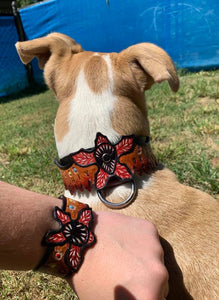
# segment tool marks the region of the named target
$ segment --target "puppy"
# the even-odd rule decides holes
[[[55,122],[55,136],[58,153],[61,160],[58,164],[60,168],[65,184],[67,196],[87,203],[95,210],[104,210],[109,209],[110,203],[116,204],[124,214],[147,219],[153,222],[158,229],[165,255],[164,259],[169,273],[169,282],[170,288],[168,298],[176,300],[181,299],[214,300],[218,299],[218,252],[218,240],[216,227],[218,214],[217,202],[211,196],[196,189],[180,184],[173,173],[166,168],[158,165],[150,147],[148,138],[150,134],[145,101],[145,93],[153,84],[167,80],[172,90],[176,93],[179,87],[178,75],[168,54],[160,48],[150,43],[143,43],[132,46],[118,53],[96,53],[83,50],[80,45],[68,36],[58,33],[52,33],[45,37],[30,41],[18,42],[16,47],[23,64],[29,63],[34,57],[38,58],[40,68],[44,69],[44,77],[47,84],[57,97],[59,105]],[[103,144],[114,153],[112,164],[107,166],[108,156],[104,157],[106,165],[102,169],[92,161],[98,151],[103,150]],[[94,187],[95,183],[100,186],[110,183],[104,190],[98,190],[100,198],[107,201],[107,206],[98,198]],[[89,168],[85,171],[82,159],[89,160],[89,153],[92,157]],[[111,167],[117,171],[114,181],[107,170]],[[130,201],[126,201],[130,193],[130,185],[134,190]],[[65,176],[73,176],[73,181],[69,182],[65,182]],[[142,143],[134,142],[135,137],[140,137]],[[123,155],[118,151],[123,146]],[[127,182],[128,175],[131,180]],[[79,171],[77,175],[72,173]],[[131,157],[136,150],[135,156]]]

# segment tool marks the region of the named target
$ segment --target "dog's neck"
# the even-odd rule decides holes
[[[132,99],[124,96],[120,96],[119,91],[115,92],[114,76],[112,70],[112,61],[110,55],[102,55],[100,59],[105,61],[107,67],[108,83],[102,90],[97,92],[90,84],[86,74],[86,70],[82,67],[79,73],[75,84],[76,88],[74,93],[70,98],[60,102],[55,123],[55,134],[56,142],[59,158],[62,158],[83,148],[86,149],[94,147],[94,142],[97,132],[100,132],[108,138],[111,143],[117,143],[120,139],[122,135],[132,135],[130,134],[145,136],[149,136],[149,128],[145,104],[144,93],[137,92],[133,92]],[[95,193],[91,193],[77,191],[72,195],[66,195],[80,200],[92,197],[92,194],[97,198]],[[156,165],[156,161],[153,155],[149,143],[143,147],[146,157]],[[121,189],[126,190],[125,183],[122,188],[115,188],[121,192]],[[98,77],[98,83],[102,79]],[[99,57],[98,54],[94,55],[95,57]],[[142,177],[137,180],[141,181]]]
[[[129,203],[133,199],[137,186],[147,185],[151,174],[157,166],[156,161],[149,147],[149,137],[139,137],[133,135],[129,136],[123,136],[118,143],[111,143],[107,137],[99,133],[98,133],[95,140],[95,147],[87,149],[83,148],[76,152],[70,154],[56,163],[59,167],[66,190],[65,195],[71,198],[79,200],[83,197],[85,201],[97,201],[97,194],[94,198],[94,190],[96,190],[100,198],[105,202],[105,198],[101,196],[100,190],[106,191],[107,189],[112,195],[112,191],[115,191],[113,199],[119,191],[121,202],[127,201],[122,198],[130,199]],[[132,189],[131,194],[133,197],[127,197],[127,190],[131,188],[125,183],[127,182],[131,183]]]
[[[62,141],[57,143],[57,147],[59,151],[59,157],[62,158],[70,154],[71,153],[79,151],[82,148],[86,149],[94,147],[94,142],[96,135],[97,131],[100,131],[100,127],[102,131],[106,135],[111,143],[115,144],[121,139],[121,135],[118,134],[111,126],[110,114],[108,112],[108,122],[105,123],[106,115],[105,111],[105,119],[103,116],[99,115],[97,111],[101,111],[100,105],[93,115],[97,114],[97,120],[90,116],[90,120],[86,107],[86,106],[82,109],[80,114],[75,114],[76,120],[83,124],[77,132],[77,122],[72,121],[70,124],[70,128],[71,128],[67,134]],[[144,153],[147,160],[151,162],[151,166],[147,173],[140,176],[137,174],[134,175],[136,184],[138,188],[142,187],[147,188],[151,185],[151,173],[157,168],[157,164],[156,159],[151,150],[150,143],[148,143],[143,146]],[[77,200],[81,202],[88,203],[96,206],[100,201],[97,196],[96,190],[94,188],[90,191],[84,190],[83,191],[77,190],[73,192],[73,193],[66,189],[65,196]],[[126,183],[119,186],[112,188],[110,192],[112,201],[119,198],[120,202],[124,200],[130,192],[130,184]],[[71,102],[72,110],[76,104]],[[81,120],[85,120],[87,122],[81,122]],[[93,127],[95,130],[92,131]]]

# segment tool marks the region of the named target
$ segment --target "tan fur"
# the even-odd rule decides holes
[[[67,118],[65,117],[67,116],[70,109],[70,104],[72,99],[68,99],[60,103],[60,104],[58,108],[56,117],[55,122],[55,126],[56,138],[58,142],[61,142],[63,138],[67,133],[69,130],[69,123]]]
[[[102,57],[98,55],[94,56],[85,64],[84,69],[85,77],[90,88],[94,93],[100,93],[106,89],[108,88],[109,82],[107,65],[106,63]]]
[[[167,299],[176,300],[185,299],[208,300],[217,300],[219,293],[218,287],[219,253],[217,230],[218,224],[218,203],[210,196],[198,190],[183,185],[178,182],[175,175],[169,170],[158,165],[146,178],[149,182],[147,189],[142,187],[143,182],[139,183],[137,197],[133,203],[120,211],[125,214],[147,219],[152,221],[158,228],[165,255],[165,263],[169,272],[170,291]],[[121,135],[132,134],[149,135],[149,127],[144,98],[144,91],[150,88],[153,83],[168,80],[170,86],[173,91],[178,91],[179,83],[176,71],[170,58],[163,50],[153,44],[143,43],[130,47],[119,53],[110,54],[112,64],[114,84],[113,94],[116,98],[115,106],[111,117],[114,130]],[[68,117],[70,100],[74,98],[77,77],[80,71],[84,67],[86,80],[94,93],[98,93],[108,87],[108,82],[106,66],[101,56],[93,56],[93,52],[86,52],[70,38],[57,34],[52,34],[47,37],[38,40],[18,43],[17,48],[23,62],[29,62],[34,56],[38,57],[40,65],[44,67],[45,80],[56,95],[60,103],[56,119],[56,134],[60,142],[68,130],[68,125],[66,121]],[[124,200],[124,196],[119,197],[109,190],[108,200],[119,202],[118,201]],[[94,210],[108,209],[99,201]],[[154,157],[151,149],[149,145],[144,149],[152,159]],[[72,47],[77,50],[71,51]]]
[[[139,82],[147,82],[147,85],[152,85],[153,79],[148,75],[147,75],[140,70],[136,71],[134,76],[127,61],[115,53],[111,54],[114,82],[115,84],[113,93],[117,97],[117,101],[112,116],[112,122],[114,130],[120,134],[127,135],[135,133],[136,135],[149,136],[150,134],[149,130],[149,126],[147,118],[147,111],[145,105],[144,95],[139,89]],[[128,114],[129,118],[126,118]],[[135,87],[133,91],[133,86]],[[127,112],[124,114],[123,112]]]

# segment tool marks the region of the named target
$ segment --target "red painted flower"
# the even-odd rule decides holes
[[[95,176],[95,185],[98,190],[103,189],[107,184],[110,178],[115,176],[121,180],[126,180],[132,178],[132,173],[126,165],[119,162],[119,159],[122,155],[130,153],[134,148],[134,136],[123,137],[121,141],[114,145],[110,143],[106,136],[105,136],[98,132],[95,142],[95,148],[90,150],[86,150],[82,149],[72,156],[76,164],[83,167],[86,167],[94,164],[98,166],[98,170]]]
[[[59,222],[61,226],[58,231],[50,231],[44,239],[44,244],[51,247],[60,246],[67,244],[68,248],[65,254],[64,258],[65,262],[70,268],[74,272],[76,272],[80,266],[83,260],[82,252],[85,247],[88,247],[94,244],[95,240],[94,234],[89,230],[90,224],[93,219],[92,210],[89,208],[82,209],[78,214],[77,220],[72,220],[70,214],[65,212],[56,206],[54,214],[55,219]]]

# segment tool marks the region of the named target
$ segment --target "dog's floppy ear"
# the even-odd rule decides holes
[[[46,63],[52,55],[62,56],[68,53],[77,53],[83,51],[80,45],[76,43],[73,39],[63,34],[59,33],[52,33],[44,37],[28,41],[21,42],[17,42],[15,46],[22,62],[25,64],[29,63],[34,57],[37,57],[39,61],[39,67],[43,70]]]
[[[176,70],[173,63],[171,59],[165,51],[159,47],[153,44],[149,43],[141,43],[132,46],[128,48],[119,54],[125,57],[129,64],[131,69],[135,76],[138,82],[139,78],[139,84],[142,89],[148,89],[154,83],[159,83],[165,80],[167,80],[171,88],[175,92],[177,92],[179,88],[179,82]],[[142,77],[138,74],[143,71],[146,75],[149,75],[151,80],[143,80],[146,82],[143,82]]]

